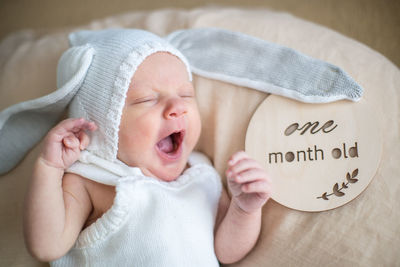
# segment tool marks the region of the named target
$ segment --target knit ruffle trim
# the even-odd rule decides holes
[[[130,202],[133,201],[133,191],[136,186],[141,183],[152,183],[172,191],[183,189],[193,182],[197,182],[196,178],[201,177],[211,177],[211,180],[214,184],[213,188],[215,189],[217,194],[220,195],[222,190],[222,186],[219,175],[213,167],[205,163],[201,163],[193,166],[185,171],[177,180],[170,182],[166,182],[142,175],[129,176],[119,179],[116,188],[116,195],[112,207],[106,212],[95,222],[81,232],[74,246],[74,249],[81,249],[94,246],[119,230],[129,218],[129,214]]]

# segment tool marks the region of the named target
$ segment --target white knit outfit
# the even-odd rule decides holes
[[[165,182],[143,175],[139,168],[132,168],[120,162],[114,163],[105,161],[89,153],[82,153],[82,161],[69,170],[90,179],[116,185],[116,195],[113,206],[94,223],[82,231],[74,246],[65,256],[51,263],[51,266],[163,266],[183,267],[194,266],[204,267],[219,266],[214,250],[214,224],[222,185],[218,174],[204,155],[194,152],[189,159],[190,167],[176,180],[172,182]]]

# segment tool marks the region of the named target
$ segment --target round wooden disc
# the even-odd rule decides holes
[[[270,95],[258,108],[251,120],[247,131],[245,148],[248,154],[263,164],[271,178],[273,188],[272,199],[283,205],[293,209],[304,211],[322,211],[332,209],[346,204],[364,191],[374,176],[380,161],[382,149],[382,135],[379,116],[365,100],[354,103],[346,100],[325,104],[311,104],[303,103],[279,96]]]

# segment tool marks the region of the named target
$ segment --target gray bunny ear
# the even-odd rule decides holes
[[[64,112],[67,106],[79,89],[84,79],[93,57],[95,51],[88,45],[69,48],[62,56],[59,61],[57,72],[58,79],[57,84],[59,89],[48,95],[32,100],[16,104],[0,112],[0,174],[3,174],[11,170],[24,156],[58,121]]]
[[[193,73],[206,77],[256,89],[262,91],[295,99],[303,102],[318,103],[330,102],[342,99],[357,101],[362,97],[363,89],[351,77],[338,67],[323,61],[309,57],[294,50],[237,32],[233,32],[225,30],[212,28],[193,29],[176,31],[167,36],[166,39],[186,56],[192,69]]]

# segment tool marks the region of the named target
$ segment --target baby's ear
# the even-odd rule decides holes
[[[242,33],[213,28],[199,28],[177,31],[172,33],[165,38],[182,53],[188,60],[193,73],[205,77],[223,81],[295,99],[304,102],[321,103],[345,99],[357,101],[362,97],[363,89],[350,76],[338,67],[323,61],[309,57],[292,49],[262,40]]]
[[[13,105],[0,112],[0,174],[3,174],[11,170],[24,156],[60,119],[71,100],[79,90],[91,63],[94,55],[94,49],[87,45],[69,48],[62,56],[59,61],[57,73],[57,86],[59,89],[48,95],[35,99]]]

